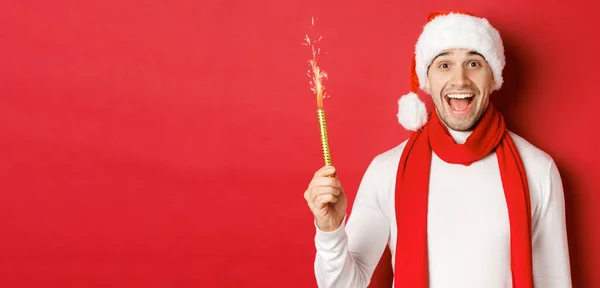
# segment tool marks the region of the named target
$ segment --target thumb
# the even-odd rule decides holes
[[[325,166],[321,169],[323,169],[323,176],[328,177],[335,177],[337,174],[337,169],[333,166]]]

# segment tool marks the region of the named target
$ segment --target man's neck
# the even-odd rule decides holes
[[[448,128],[448,130],[454,140],[455,143],[460,144],[464,144],[473,131],[458,131]]]

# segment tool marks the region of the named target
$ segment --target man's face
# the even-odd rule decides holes
[[[454,49],[445,51],[434,59],[428,70],[428,79],[427,88],[430,92],[440,119],[451,129],[459,131],[468,131],[474,128],[485,111],[489,104],[489,95],[494,85],[493,75],[490,67],[484,57],[474,51],[463,49]]]

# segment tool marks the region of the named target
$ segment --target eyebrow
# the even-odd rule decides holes
[[[486,59],[483,55],[475,51],[469,51],[469,53],[467,54],[472,55],[477,55],[483,58],[484,59]]]
[[[452,53],[448,52],[444,52],[439,54],[430,62],[433,63],[438,57],[450,55]]]
[[[438,57],[445,56],[453,54],[453,52],[447,51],[439,54],[430,62],[433,63]],[[472,51],[472,50],[467,53],[470,55],[477,55],[481,57],[485,60],[487,59],[481,54],[475,51]]]

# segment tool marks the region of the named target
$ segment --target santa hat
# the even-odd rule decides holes
[[[398,101],[398,121],[407,130],[415,131],[426,125],[428,115],[425,105],[416,93],[418,88],[430,94],[426,89],[428,68],[434,58],[445,50],[452,49],[468,49],[480,53],[490,65],[495,82],[492,91],[499,89],[503,84],[502,72],[505,65],[505,60],[503,44],[499,32],[485,19],[466,12],[453,10],[455,11],[440,11],[431,13],[416,44],[410,72],[410,84],[411,92],[401,97]]]

